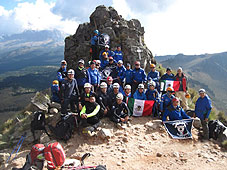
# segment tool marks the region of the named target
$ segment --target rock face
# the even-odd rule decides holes
[[[150,63],[154,61],[153,56],[151,52],[146,46],[144,42],[144,27],[142,27],[140,21],[136,19],[132,19],[128,21],[121,17],[118,13],[113,7],[98,6],[95,11],[91,14],[90,19],[90,23],[84,23],[79,25],[75,34],[65,38],[65,51],[64,53],[65,59],[68,63],[68,68],[76,68],[78,59],[83,58],[86,62],[91,59],[91,55],[89,51],[90,49],[90,40],[93,35],[93,31],[97,29],[102,33],[106,33],[110,36],[111,40],[110,44],[111,50],[115,50],[117,45],[121,45],[124,56],[124,63],[129,62],[132,66],[136,60],[141,61],[141,66],[145,68],[149,66]]]

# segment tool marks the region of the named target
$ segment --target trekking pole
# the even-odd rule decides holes
[[[6,162],[6,165],[10,159],[13,153],[13,154],[17,147],[18,147],[18,149],[14,158],[13,158],[13,160],[16,158],[17,154],[18,153],[21,147],[22,144],[26,136],[26,133],[24,135],[22,135],[16,146],[14,147],[13,151],[11,153]],[[19,146],[19,147],[18,147]]]

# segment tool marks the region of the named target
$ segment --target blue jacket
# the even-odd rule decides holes
[[[136,83],[140,83],[148,81],[147,80],[145,72],[142,68],[136,69],[137,68],[133,69],[132,75],[132,79],[136,81],[138,82]]]
[[[100,65],[103,70],[109,63],[109,61],[107,60],[101,60],[101,65]]]
[[[169,76],[166,72],[161,78],[161,80],[175,80],[175,78],[174,74],[171,73]]]
[[[126,69],[125,73],[124,71],[125,82],[128,83],[132,83],[132,74],[133,70],[131,69]]]
[[[120,77],[120,80],[123,81],[125,77],[125,73],[126,69],[123,64],[121,67],[117,67],[117,72],[118,72],[117,76]]]
[[[166,111],[165,110],[170,104],[171,106],[172,100],[174,97],[174,95],[171,95],[170,97],[166,94],[164,94],[161,98],[160,106],[160,110],[162,111]]]
[[[84,86],[85,83],[91,83],[89,75],[88,70],[84,69],[86,68],[81,68],[77,67],[75,70],[75,76],[74,76],[77,81],[79,87],[80,86]]]
[[[66,66],[63,70],[62,68],[62,66],[58,71],[57,73],[58,81],[61,82],[63,81],[66,76],[67,78],[67,71]]]
[[[92,84],[93,85],[97,84],[96,85],[100,84],[101,76],[99,72],[96,68],[93,70],[90,68],[88,68],[89,77],[91,85]]]
[[[167,117],[168,116],[169,116],[169,120],[171,121],[178,120],[187,119],[191,119],[180,106],[177,106],[176,109],[172,106],[174,105],[169,105],[171,106],[168,106],[164,113],[162,120],[162,121],[166,121]]]
[[[123,60],[123,55],[122,51],[115,50],[114,53],[115,53],[114,58],[117,62],[120,60],[124,61]]]
[[[138,89],[137,89],[133,96],[134,99],[145,100],[146,100],[146,96],[144,92],[143,93],[139,93]]]
[[[154,72],[152,71],[149,72],[147,78],[148,80],[152,80],[156,82],[158,82],[160,78],[160,76],[159,72],[155,70]]]
[[[122,94],[127,97],[131,97],[133,95],[131,93],[127,96],[123,90]]]
[[[91,45],[96,45],[98,40],[98,36],[96,35],[92,37],[91,40]]]
[[[59,85],[54,84],[54,85],[51,86],[52,100],[54,102],[60,103],[61,102],[60,97],[60,92]]]
[[[197,101],[196,100],[195,110],[196,116],[201,119],[204,120],[204,119],[209,117],[212,107],[212,104],[210,99],[208,95],[207,95],[203,98],[199,97]]]
[[[80,94],[79,93],[77,82],[75,78],[74,77],[71,81],[67,79],[62,81],[61,92],[61,97],[67,99],[72,99],[76,97],[79,97]]]
[[[152,90],[148,89],[145,94],[148,101],[149,100],[156,100],[154,101],[159,100],[159,94],[157,90],[156,89]]]

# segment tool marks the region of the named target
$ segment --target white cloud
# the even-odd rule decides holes
[[[0,7],[0,19],[4,21],[4,26],[3,28],[1,23],[1,26],[0,33],[6,33],[8,34],[17,33],[27,29],[38,30],[43,30],[48,29],[46,30],[58,29],[65,32],[66,33],[71,34],[75,33],[76,30],[78,25],[78,22],[72,19],[64,19],[60,16],[53,13],[52,13],[51,9],[54,7],[55,3],[47,3],[43,0],[38,0],[34,3],[27,3],[29,2],[18,3],[17,7],[16,7],[12,10],[7,11],[2,7]],[[15,23],[16,24],[18,28],[14,29],[14,25]],[[12,24],[13,21],[14,24]]]

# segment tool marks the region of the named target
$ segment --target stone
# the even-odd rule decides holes
[[[56,108],[52,108],[49,110],[50,114],[57,114],[58,113],[58,109]]]
[[[163,154],[159,152],[155,155],[158,157],[162,157]]]
[[[43,111],[48,112],[48,109],[50,102],[51,104],[50,99],[47,95],[44,95],[44,94],[40,92],[36,92],[35,96],[31,99],[31,103],[39,110]]]
[[[201,121],[197,116],[196,118],[192,118],[194,119],[193,124],[193,125],[195,128],[200,129],[202,127],[201,122]]]
[[[142,68],[149,68],[151,62],[155,62],[154,58],[150,50],[149,50],[144,42],[144,27],[142,27],[140,21],[136,19],[126,20],[119,15],[117,11],[114,8],[101,5],[96,7],[95,11],[90,15],[90,22],[81,24],[78,27],[75,34],[70,36],[66,37],[65,42],[65,48],[64,57],[68,64],[68,67],[75,69],[77,65],[77,61],[81,58],[85,60],[86,64],[90,59],[90,40],[93,35],[93,31],[97,29],[102,33],[108,34],[110,37],[110,45],[113,50],[117,45],[121,45],[124,56],[124,63],[129,62],[132,66],[136,60],[140,60]],[[137,52],[138,49],[140,49],[140,53]]]
[[[121,151],[122,153],[126,153],[127,152],[126,149],[122,149]]]
[[[4,139],[3,138],[3,135],[1,133],[0,135],[0,140]]]
[[[5,163],[3,162],[7,162],[6,161],[10,155],[9,153],[0,153],[0,164]]]
[[[127,137],[123,137],[122,140],[122,141],[126,143],[127,141],[128,143],[128,138]]]
[[[180,157],[179,152],[174,152],[173,151],[172,156],[175,157],[179,158]]]
[[[112,132],[108,129],[102,128],[98,133],[97,135],[99,135],[97,136],[103,139],[109,139],[113,136]]]

